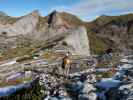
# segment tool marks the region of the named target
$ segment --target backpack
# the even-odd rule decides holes
[[[66,65],[71,63],[69,57],[65,56],[63,59],[62,68],[65,68]]]

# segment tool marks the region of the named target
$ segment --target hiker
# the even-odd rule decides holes
[[[63,59],[62,66],[62,67],[64,70],[64,75],[67,76],[68,76],[70,68],[71,61],[69,56],[70,52],[68,52]]]

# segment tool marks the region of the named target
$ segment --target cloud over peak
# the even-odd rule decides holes
[[[79,16],[80,17],[85,19],[86,20],[91,20],[93,16],[94,17],[95,15],[95,17],[105,14],[109,15],[122,14],[130,12],[133,12],[133,0],[81,0],[83,1],[76,4],[73,4],[73,5],[69,7],[67,6],[62,6],[58,7],[58,6],[51,9],[51,10],[55,9],[59,11],[66,11],[74,14]]]

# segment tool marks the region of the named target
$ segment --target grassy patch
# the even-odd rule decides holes
[[[97,62],[99,63],[95,66],[98,68],[105,68],[109,67],[110,62],[109,64],[109,62],[105,62],[101,61],[103,62]]]
[[[5,16],[0,16],[0,22],[5,25],[8,24],[13,24],[21,18],[17,17],[19,18],[15,17]]]
[[[23,82],[20,80],[13,80],[11,81],[4,81],[0,82],[0,87],[4,87],[9,86],[21,84]]]
[[[79,26],[83,24],[81,20],[77,17],[71,14],[64,12],[60,13],[60,14],[63,20],[65,20],[68,24],[69,25]]]
[[[43,17],[39,16],[39,21],[36,28],[38,29],[36,30],[41,30],[45,25],[47,22],[46,17]]]
[[[26,47],[18,47],[16,48],[11,48],[3,52],[0,58],[0,60],[4,60],[13,58],[18,57],[20,57],[26,55],[30,55],[32,53],[33,49],[34,48]]]
[[[44,96],[44,94],[40,92],[41,88],[41,87],[38,83],[34,83],[31,87],[27,88],[22,88],[24,89],[19,90],[12,94],[6,97],[0,97],[0,100],[43,100]]]
[[[95,33],[89,33],[88,36],[89,36],[90,44],[91,53],[94,54],[100,54],[104,52],[104,49],[105,51],[107,47],[108,47],[106,43],[101,39],[98,37],[97,37]]]
[[[3,81],[0,82],[0,87],[4,87],[14,85],[23,84],[21,83],[32,81],[32,77],[26,77],[18,79],[15,80]]]
[[[51,60],[55,60],[60,57],[63,57],[64,55],[60,53],[50,52],[47,51],[43,53],[41,57],[42,58]]]
[[[117,71],[109,70],[111,71],[101,72],[96,72],[95,74],[97,79],[98,78],[99,78],[100,75],[100,78],[109,78],[113,76],[116,72]]]

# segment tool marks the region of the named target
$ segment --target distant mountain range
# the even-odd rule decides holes
[[[85,23],[86,28],[87,26],[88,32],[88,33],[92,39],[90,38],[92,40],[90,40],[92,44],[91,43],[92,49],[93,51],[97,51],[96,48],[98,49],[111,48],[116,50],[125,51],[132,51],[133,49],[133,14],[125,14],[127,15],[113,16],[101,16],[99,17],[95,20],[94,21]],[[94,36],[95,37],[97,41],[95,44],[94,38],[93,40]],[[100,46],[99,44],[100,42]],[[96,46],[98,47],[95,47]]]
[[[60,12],[54,11],[47,16],[41,16],[37,10],[36,10],[25,16],[17,17],[12,17],[2,12],[0,12],[0,47],[1,55],[7,55],[6,53],[15,49],[15,54],[19,54],[14,56],[20,56],[26,54],[30,52],[31,54],[31,50],[34,51],[45,49],[49,49],[57,51],[70,51],[75,54],[86,55],[90,55],[90,52],[95,54],[100,53],[107,49],[107,48],[111,48],[116,51],[117,50],[121,51],[126,50],[133,50],[133,14],[129,14],[118,16],[108,16],[104,15],[99,17],[95,20],[91,22],[85,22],[81,20],[77,17],[71,14],[64,12]],[[20,53],[21,49],[23,52],[22,54]],[[12,54],[11,57],[13,56]]]

